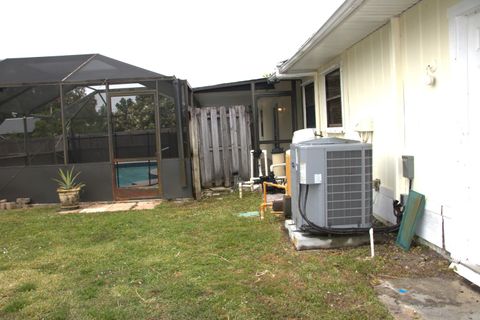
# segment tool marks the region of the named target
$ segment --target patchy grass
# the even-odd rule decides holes
[[[339,250],[296,252],[289,243],[277,219],[269,217],[264,221],[254,218],[239,218],[236,213],[256,210],[261,199],[257,194],[249,194],[241,201],[234,195],[194,202],[181,203],[167,202],[153,210],[98,214],[82,214],[60,215],[52,208],[10,211],[0,214],[0,319],[44,318],[49,319],[319,319],[385,319],[390,317],[386,309],[376,298],[371,282],[379,275],[413,275],[414,271],[403,267],[405,253],[388,244],[376,247],[380,257],[372,261],[366,258],[369,254],[369,247]],[[443,273],[446,267],[433,257],[422,258],[424,249],[417,249],[424,265],[435,259],[434,265]]]
[[[5,313],[11,313],[19,311],[25,307],[27,303],[24,299],[15,299],[9,302],[3,309]]]
[[[27,292],[31,291],[36,290],[37,287],[35,283],[29,282],[27,282],[22,284],[17,288],[17,292]]]

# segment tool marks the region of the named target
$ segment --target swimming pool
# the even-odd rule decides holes
[[[124,187],[147,186],[153,186],[158,184],[157,167],[157,161],[143,161],[141,162],[130,162],[118,163],[115,165],[116,171],[116,175],[117,187],[124,188]]]

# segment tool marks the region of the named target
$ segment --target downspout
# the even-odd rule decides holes
[[[180,180],[180,184],[183,188],[187,186],[187,182],[185,164],[185,160],[183,138],[184,140],[183,133],[182,117],[183,115],[183,101],[181,101],[181,82],[177,79],[173,80],[173,84],[175,92],[174,98],[176,109],[176,119],[177,141],[178,154],[179,160]]]
[[[258,113],[258,107],[256,103],[255,82],[252,81],[250,84],[251,101],[252,121],[253,141],[252,148],[254,152],[253,153],[254,160],[259,159],[261,155],[261,151],[259,145],[259,137],[258,118],[259,120]],[[256,176],[256,172],[254,167],[253,170],[255,170],[249,174],[252,176]]]
[[[395,164],[395,199],[400,199],[400,195],[407,189],[406,181],[404,181],[402,172],[401,155],[406,146],[405,131],[405,100],[404,96],[403,63],[403,53],[400,21],[399,17],[393,17],[390,19],[391,31],[391,43],[392,51],[390,56],[392,81],[391,82],[391,88],[392,100],[394,104],[394,112],[397,123],[396,124],[398,134],[395,138],[394,144],[398,146],[397,150],[400,153],[395,155],[396,159]]]

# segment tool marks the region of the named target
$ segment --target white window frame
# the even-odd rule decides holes
[[[467,50],[466,52],[467,44],[467,16],[480,11],[480,5],[478,0],[465,0],[448,9],[449,30],[450,48],[450,56],[456,72],[455,76],[459,76],[456,80],[456,82],[460,81],[463,82],[457,86],[460,88],[466,88],[466,77],[467,69]]]
[[[463,0],[448,9],[449,35],[450,53],[453,89],[456,99],[455,103],[469,107],[468,94],[469,81],[468,76],[468,16],[480,12],[480,4],[478,0]],[[479,285],[480,281],[480,277],[478,273],[471,272],[471,270],[462,266],[461,264],[456,264],[459,274],[465,278]],[[453,259],[460,262],[469,257],[455,245],[451,250]],[[470,165],[465,165],[461,162],[461,168],[457,174],[462,177],[467,177],[472,173],[468,170]],[[468,121],[465,116],[462,132],[462,136],[468,137]],[[469,157],[468,151],[462,151],[462,154],[456,156],[465,159]],[[468,191],[469,180],[464,181],[465,187],[462,192],[468,195]],[[470,147],[467,141],[465,148]]]
[[[343,72],[342,67],[340,63],[336,63],[325,69],[321,73],[322,78],[323,82],[323,107],[325,130],[326,133],[342,134],[345,133],[345,112],[344,95],[343,76]],[[335,70],[335,69],[339,69],[340,75],[341,108],[342,118],[342,127],[328,127],[327,111],[326,90],[326,75],[331,72]]]

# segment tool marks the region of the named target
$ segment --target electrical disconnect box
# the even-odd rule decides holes
[[[402,157],[403,177],[410,179],[413,179],[414,177],[414,156],[407,155],[403,155]]]

